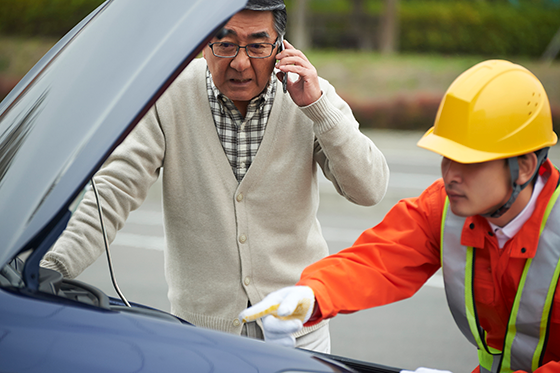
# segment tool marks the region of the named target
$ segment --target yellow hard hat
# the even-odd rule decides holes
[[[550,105],[545,91],[539,80],[524,67],[504,60],[490,60],[478,64],[464,72],[451,84],[440,104],[434,125],[426,132],[417,145],[460,163],[475,163],[518,156],[554,145],[557,141],[557,135],[553,132]]]

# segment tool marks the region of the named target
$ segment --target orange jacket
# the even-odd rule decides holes
[[[350,313],[360,310],[387,304],[410,297],[440,268],[440,236],[443,207],[446,196],[443,181],[439,179],[427,188],[419,197],[401,200],[389,211],[381,223],[365,231],[351,247],[318,261],[304,270],[298,285],[309,285],[315,293],[318,308],[306,326],[312,325],[323,319],[333,317],[339,313]],[[559,181],[559,172],[548,160],[539,171],[548,179],[538,199],[536,208],[532,216],[523,226],[516,236],[509,240],[501,250],[486,219],[478,215],[467,218],[462,231],[461,244],[477,248],[474,285],[475,301],[480,324],[488,333],[487,341],[490,346],[501,350],[510,313],[526,259],[533,257],[537,248],[540,226],[547,204]],[[552,308],[548,340],[542,366],[536,372],[560,372],[560,287],[557,287]]]

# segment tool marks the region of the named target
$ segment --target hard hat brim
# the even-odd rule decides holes
[[[498,159],[502,159],[517,155],[517,154],[506,155],[503,153],[494,153],[473,149],[465,146],[459,143],[434,134],[434,127],[431,127],[418,142],[417,146],[434,152],[454,161],[467,164],[485,162]]]
[[[540,147],[533,149],[526,149],[522,152],[514,152],[510,153],[496,152],[496,153],[477,150],[465,146],[459,143],[434,134],[434,126],[428,130],[418,142],[417,146],[431,151],[457,162],[467,164],[484,162],[518,156],[538,150],[542,148],[555,145],[558,137],[553,131],[552,138],[549,142]]]

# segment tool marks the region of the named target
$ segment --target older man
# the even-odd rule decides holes
[[[316,216],[318,205],[317,165],[345,198],[362,205],[373,205],[383,197],[387,187],[388,170],[384,157],[370,140],[361,133],[348,105],[339,97],[329,83],[319,78],[313,66],[301,52],[286,42],[282,43],[286,22],[285,6],[282,0],[254,0],[232,18],[203,51],[204,58],[193,61],[156,103],[130,136],[115,151],[95,177],[106,216],[108,237],[112,240],[130,212],[142,203],[150,187],[162,172],[166,241],[165,268],[171,312],[197,325],[263,339],[260,323],[240,324],[236,315],[247,306],[258,302],[271,292],[295,282],[304,268],[329,253]],[[103,246],[93,196],[85,197],[61,238],[47,255],[43,265],[58,270],[68,277],[76,277],[101,254]],[[330,340],[326,323],[321,323],[298,333],[298,346],[329,352]],[[286,81],[286,93],[283,88],[283,76],[292,72],[298,79]]]

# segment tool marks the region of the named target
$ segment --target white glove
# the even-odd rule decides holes
[[[399,373],[453,373],[447,370],[440,370],[427,368],[421,367],[419,368],[418,368],[414,371],[405,370],[401,370],[401,372]]]
[[[267,315],[262,318],[265,342],[266,342],[287,347],[295,347],[295,337],[292,335],[303,328],[303,324],[301,320],[297,319],[280,319],[272,315]]]
[[[313,311],[315,299],[312,289],[306,286],[293,286],[280,289],[271,293],[260,302],[241,312],[239,316],[240,321],[245,322],[253,321],[262,317],[265,341],[286,346],[295,347],[295,339],[292,334],[302,329],[304,323],[308,321]]]

